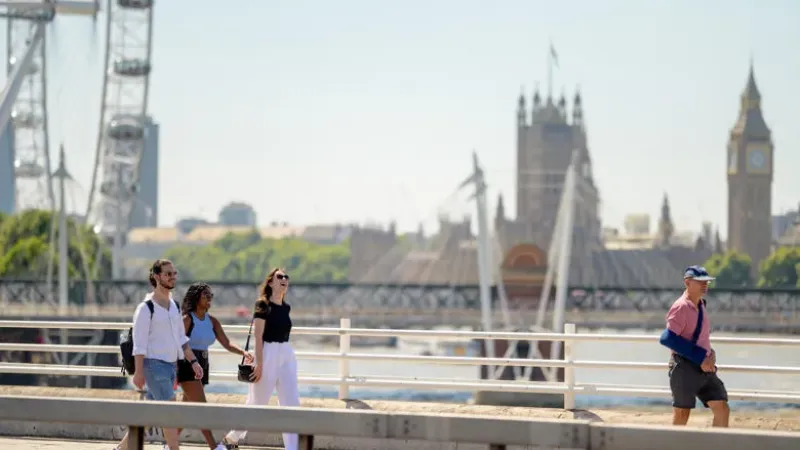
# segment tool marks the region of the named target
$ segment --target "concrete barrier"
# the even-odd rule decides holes
[[[702,449],[753,450],[757,449],[796,450],[800,448],[800,433],[758,430],[724,429],[717,428],[703,429],[669,426],[645,426],[590,423],[589,449],[616,450],[649,450]]]
[[[0,419],[17,421],[112,425],[121,423],[130,426],[132,431],[148,426],[242,429],[274,433],[283,431],[294,432],[304,437],[309,449],[313,446],[314,436],[325,436],[368,439],[374,442],[367,448],[390,448],[387,441],[401,441],[407,446],[425,442],[441,444],[479,443],[496,450],[519,447],[620,450],[692,448],[723,448],[730,450],[761,448],[796,450],[800,444],[800,433],[746,430],[714,429],[696,429],[681,427],[648,427],[594,423],[588,420],[536,420],[528,418],[507,418],[455,415],[400,414],[372,411],[225,405],[97,399],[0,396]],[[335,444],[312,447],[330,449],[363,448]]]
[[[507,445],[534,445],[546,448],[588,448],[588,421],[568,420],[539,420],[450,415],[394,414],[373,411],[318,409],[291,407],[231,405],[96,399],[80,399],[10,396],[0,396],[0,419],[6,420],[106,425],[127,424],[134,433],[140,428],[157,426],[175,428],[180,427],[242,429],[265,432],[294,432],[306,437],[308,442],[313,443],[315,436],[352,437],[377,440],[428,441],[440,443],[480,443],[492,449],[505,449]]]

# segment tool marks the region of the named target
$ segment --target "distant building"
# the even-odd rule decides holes
[[[0,135],[0,212],[11,215],[15,211],[16,197],[16,182],[14,170],[14,161],[15,157],[14,144],[15,137],[14,132],[14,128],[9,120],[7,127]]]
[[[776,243],[776,247],[800,247],[800,205],[799,203],[797,211],[787,213],[780,216],[773,217],[773,227],[775,224],[777,218],[781,219],[780,220],[779,236],[775,239]]]
[[[135,273],[148,265],[155,259],[163,257],[166,251],[177,245],[202,247],[211,244],[229,233],[244,234],[254,231],[252,227],[228,226],[217,225],[200,218],[186,218],[179,221],[176,227],[138,228],[129,231],[125,249],[127,273]],[[274,226],[257,229],[262,238],[273,238],[300,237],[303,233],[305,227]]]
[[[305,227],[300,237],[305,241],[325,245],[334,245],[339,244],[350,238],[355,227],[348,225],[342,225],[337,224],[333,225],[310,225]]]
[[[220,225],[229,226],[238,226],[257,227],[257,216],[255,211],[250,205],[239,202],[231,202],[223,207],[219,213],[218,221]]]
[[[766,123],[761,110],[761,96],[755,81],[754,72],[751,64],[746,86],[740,97],[740,109],[737,120],[730,132],[727,150],[728,212],[728,249],[743,252],[751,258],[754,275],[760,264],[770,254],[773,242],[773,230],[771,219],[772,186],[774,166],[774,149],[770,130]]]
[[[573,286],[647,288],[680,286],[680,273],[689,264],[701,264],[712,254],[714,243],[707,242],[711,227],[705,223],[703,233],[675,233],[669,203],[665,194],[656,231],[651,233],[649,215],[631,215],[625,221],[625,234],[616,230],[602,229],[599,217],[599,194],[594,182],[587,140],[581,96],[576,93],[569,121],[564,96],[556,103],[549,97],[544,103],[536,91],[530,116],[523,95],[518,99],[517,118],[517,218],[508,218],[502,194],[498,200],[494,221],[495,236],[490,241],[493,262],[501,269],[492,274],[493,284],[502,281],[510,298],[538,298],[536,287],[542,285],[567,170],[573,150],[577,150],[578,161],[571,258],[569,265],[569,284]],[[428,239],[400,239],[392,229],[356,229],[351,238],[350,281],[356,283],[398,283],[455,285],[478,284],[477,239],[472,233],[469,218],[460,223],[441,218],[438,233]]]
[[[576,195],[581,207],[575,209],[571,265],[571,277],[576,280],[588,280],[593,277],[590,256],[592,252],[600,249],[601,222],[599,218],[599,192],[594,181],[581,93],[575,93],[570,112],[564,94],[557,101],[549,95],[543,101],[537,89],[533,95],[530,109],[526,108],[525,95],[520,95],[517,102],[516,184],[517,216],[515,220],[501,219],[499,233],[506,251],[519,242],[531,242],[546,252],[550,247],[566,175],[574,151],[577,151],[577,168]]]
[[[158,227],[159,170],[159,134],[160,126],[153,121],[151,117],[146,118],[144,144],[139,171],[139,188],[130,218],[130,228],[151,227]]]
[[[212,224],[205,219],[197,217],[186,217],[178,220],[176,224],[175,229],[180,233],[184,234],[188,234],[192,232],[195,228],[202,226],[207,226]]]
[[[800,225],[800,205],[798,205],[798,209],[795,211],[790,211],[783,214],[772,216],[772,235],[773,241],[778,241],[785,236],[787,232],[788,232],[797,225]]]

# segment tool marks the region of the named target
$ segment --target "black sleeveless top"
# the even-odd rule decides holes
[[[277,343],[288,342],[292,326],[292,322],[290,316],[290,305],[285,302],[279,305],[270,301],[266,310],[257,310],[254,314],[253,318],[259,318],[265,320],[265,325],[264,332],[262,337],[264,342],[273,343]]]

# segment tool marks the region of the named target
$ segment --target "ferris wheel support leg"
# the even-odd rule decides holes
[[[26,74],[37,50],[43,39],[45,31],[45,23],[37,23],[35,31],[26,49],[24,56],[16,62],[0,98],[0,130],[4,130],[6,127]]]

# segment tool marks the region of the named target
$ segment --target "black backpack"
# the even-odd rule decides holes
[[[121,359],[122,360],[121,369],[122,374],[135,375],[135,359],[133,355],[133,345],[132,326],[128,331],[126,338],[120,343]],[[154,304],[152,299],[145,301],[145,302],[150,312],[150,317],[151,321],[154,313]],[[180,310],[179,304],[173,299],[175,306]]]

